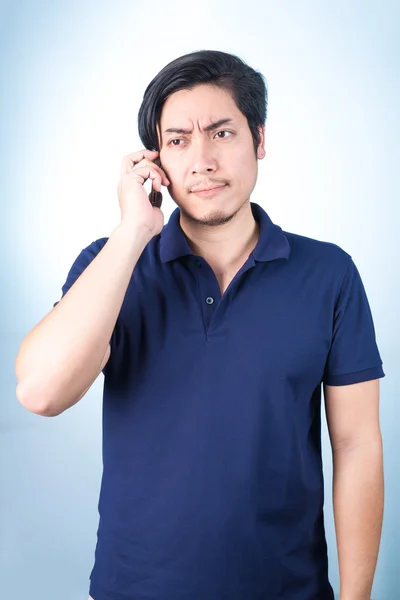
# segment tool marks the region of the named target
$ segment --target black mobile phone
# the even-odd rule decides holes
[[[149,196],[149,200],[152,205],[158,208],[161,208],[162,202],[162,193],[155,190],[154,191],[153,184]],[[158,166],[161,168],[161,163],[159,157],[156,157],[153,162]]]

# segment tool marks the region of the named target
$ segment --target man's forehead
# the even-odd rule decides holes
[[[183,127],[197,124],[202,127],[225,118],[238,119],[238,109],[231,95],[225,90],[209,85],[202,85],[191,89],[180,90],[172,94],[166,100],[162,109],[160,122],[163,130],[169,127],[175,127],[179,126]],[[215,97],[215,92],[218,97]]]

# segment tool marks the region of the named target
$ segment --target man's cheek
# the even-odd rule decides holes
[[[162,158],[160,161],[161,165],[161,168],[171,183],[172,184],[174,177],[174,171],[169,165],[162,162]]]

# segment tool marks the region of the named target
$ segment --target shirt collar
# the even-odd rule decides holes
[[[288,240],[282,229],[278,225],[274,224],[266,212],[256,203],[250,202],[251,209],[254,217],[260,226],[259,239],[257,244],[251,255],[256,261],[265,262],[281,258],[289,259],[290,253],[290,245]],[[177,259],[187,255],[193,255],[180,224],[180,210],[178,206],[173,212],[170,217],[168,222],[164,227],[161,233],[160,246],[160,258],[163,263]]]

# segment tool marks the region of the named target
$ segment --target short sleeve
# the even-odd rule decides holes
[[[57,305],[76,281],[86,268],[102,249],[109,238],[102,238],[93,242],[88,246],[82,250],[72,265],[69,271],[65,282],[62,288],[62,294],[61,299],[56,301],[53,305],[53,309]]]
[[[324,384],[335,386],[357,383],[383,377],[385,376],[382,366],[382,362],[376,341],[374,324],[369,304],[364,286],[356,266],[350,256],[350,259],[335,306],[333,318],[333,327],[331,344],[326,363],[323,380]]]

